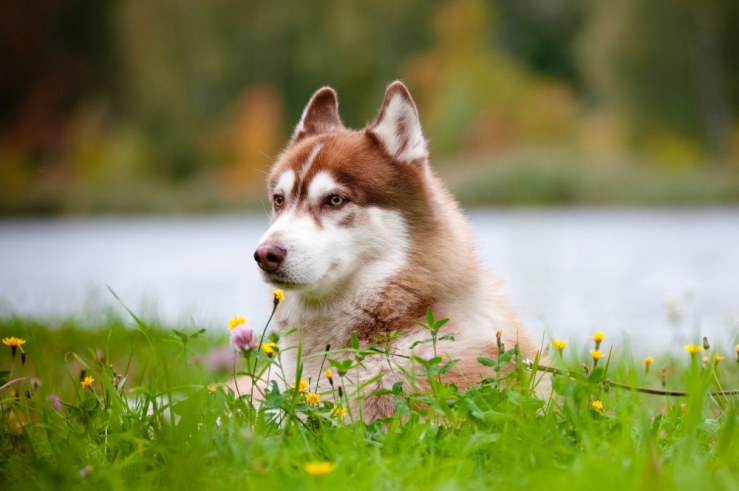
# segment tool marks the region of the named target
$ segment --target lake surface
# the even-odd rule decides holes
[[[655,347],[680,351],[685,342],[698,342],[703,335],[732,348],[739,333],[739,208],[686,210],[576,209],[540,210],[475,210],[467,213],[477,235],[482,265],[504,278],[512,303],[534,335],[569,339],[584,346],[594,330],[602,330],[615,345],[624,334],[638,353]],[[267,226],[267,217],[218,215],[189,217],[105,218],[0,221],[0,316],[20,315],[44,318],[72,316],[82,319],[106,316],[111,311],[124,312],[107,288],[113,289],[127,306],[141,316],[186,328],[202,327],[224,328],[229,317],[241,313],[257,326],[266,320],[271,304],[271,289],[263,285],[252,257],[254,247]]]

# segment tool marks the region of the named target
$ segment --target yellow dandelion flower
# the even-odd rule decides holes
[[[555,348],[561,353],[564,349],[566,346],[568,342],[567,340],[551,340],[551,345]]]
[[[590,350],[590,352],[591,356],[594,361],[598,361],[599,360],[604,356],[602,352],[598,350]]]
[[[722,354],[715,353],[713,357],[714,362],[717,363],[724,359],[724,356],[720,355]]]
[[[651,365],[654,361],[655,360],[651,357],[646,357],[644,360],[645,371],[648,372]]]
[[[26,340],[19,338],[13,337],[3,338],[2,343],[12,348],[21,348],[22,350],[22,345],[26,343]]]
[[[592,339],[597,343],[599,343],[603,341],[605,337],[605,334],[606,333],[598,331],[600,332],[595,332]]]
[[[321,462],[309,462],[305,464],[305,469],[308,474],[315,476],[319,476],[327,474],[332,472],[335,468],[335,464],[326,460]]]
[[[332,371],[329,369],[328,368],[325,372],[325,377],[330,381],[332,380],[333,376]]]
[[[207,389],[209,392],[215,392],[217,390],[217,386],[214,384],[212,384],[208,386]]]
[[[684,346],[684,349],[692,355],[694,355],[702,351],[704,347],[696,345],[690,344]]]
[[[305,395],[306,401],[309,405],[317,405],[320,399],[320,395],[316,393],[308,393]]]
[[[285,301],[285,298],[283,290],[279,289],[274,291],[274,301],[277,302],[281,302]]]
[[[13,337],[3,338],[2,343],[5,345],[10,347],[13,359],[13,361],[16,355],[17,349],[19,349],[23,355],[23,362],[25,362],[25,352],[21,346],[26,343],[26,340],[19,338]]]
[[[272,342],[262,343],[262,349],[266,354],[271,356],[273,354],[278,351],[277,343]]]
[[[91,388],[91,387],[95,380],[92,376],[86,376],[80,383],[81,386],[86,389]]]
[[[596,400],[591,403],[591,407],[596,411],[602,414],[604,407],[603,403],[599,400]]]
[[[331,415],[341,419],[345,416],[347,412],[347,408],[345,407],[339,406],[335,406],[331,411]]]
[[[305,392],[309,387],[307,382],[305,379],[301,379],[299,382],[297,389],[298,392],[301,393]],[[296,387],[295,383],[294,385],[293,383],[292,388],[296,388]]]
[[[244,317],[240,316],[233,316],[228,322],[229,326],[229,330],[232,331],[238,326],[244,324],[248,322]]]

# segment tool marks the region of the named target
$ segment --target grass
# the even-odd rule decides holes
[[[739,461],[737,396],[709,396],[709,390],[739,387],[739,370],[731,352],[724,352],[725,360],[702,362],[703,352],[677,359],[657,356],[648,373],[641,360],[632,360],[627,353],[609,355],[604,343],[604,356],[594,368],[588,339],[574,340],[560,352],[549,347],[552,361],[564,374],[552,377],[556,396],[543,402],[531,390],[536,380],[511,347],[499,359],[478,359],[488,377],[462,394],[444,383],[441,376],[452,361],[438,357],[416,360],[419,370],[383,396],[394,399],[396,416],[366,425],[352,413],[340,418],[334,408],[368,395],[368,388],[355,393],[346,381],[367,356],[388,356],[385,339],[372,349],[353,344],[328,356],[336,389],[321,395],[318,405],[307,405],[305,392],[276,386],[259,408],[254,408],[247,393],[238,398],[221,384],[231,378],[231,367],[209,372],[201,361],[211,349],[227,345],[226,329],[224,335],[173,330],[136,319],[130,323],[115,319],[98,326],[80,326],[70,321],[53,324],[24,319],[1,319],[0,337],[25,338],[26,364],[21,368],[19,349],[12,360],[10,347],[0,346],[0,369],[13,370],[0,381],[29,377],[0,389],[0,489],[26,489],[498,489],[739,489]],[[280,354],[254,350],[239,358],[236,370],[259,379],[279,373]],[[604,380],[660,388],[664,370],[667,389],[688,389],[687,398],[648,395],[610,388]],[[441,321],[430,317],[426,324],[433,344],[450,341]],[[429,391],[412,390],[413,383],[426,380]],[[95,379],[88,390],[81,386],[82,376]],[[593,407],[595,400],[603,404],[602,412]],[[55,410],[53,396],[63,403]],[[505,377],[503,366],[514,367]]]

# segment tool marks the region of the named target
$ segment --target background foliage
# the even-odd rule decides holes
[[[673,202],[690,202],[696,191],[683,192],[699,170],[705,201],[739,200],[739,53],[739,6],[730,0],[628,0],[596,3],[577,0],[369,0],[361,3],[324,0],[305,2],[156,0],[147,2],[75,0],[31,0],[0,5],[0,208],[4,213],[168,210],[244,206],[257,201],[264,175],[314,89],[329,84],[339,91],[345,123],[358,128],[374,116],[386,84],[399,77],[408,83],[417,100],[437,168],[454,182],[463,199],[482,166],[490,176],[525,154],[537,162],[554,152],[566,156],[565,177],[572,167],[585,176],[611,175],[616,168],[621,182],[649,167],[658,185],[668,184]],[[524,171],[546,181],[543,202],[588,202],[586,188],[569,199],[553,198],[562,174],[557,164],[543,164],[547,172]],[[529,203],[530,188],[522,199],[475,191],[474,202]],[[610,202],[652,202],[651,196],[616,195]],[[489,189],[501,187],[494,179]]]

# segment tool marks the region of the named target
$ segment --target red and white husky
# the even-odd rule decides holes
[[[393,347],[406,356],[414,342],[430,338],[429,332],[415,323],[424,320],[429,306],[437,318],[450,318],[440,334],[454,334],[455,341],[440,341],[438,348],[443,357],[460,360],[445,378],[463,390],[491,373],[476,360],[477,356],[496,357],[496,330],[502,329],[502,341],[508,348],[518,344],[523,356],[534,360],[537,349],[499,292],[499,284],[479,267],[472,235],[460,208],[429,166],[427,148],[415,105],[406,87],[400,81],[390,84],[376,119],[363,130],[346,129],[339,117],[337,95],[330,87],[318,90],[306,107],[290,141],[274,165],[267,182],[273,209],[271,226],[261,240],[254,255],[266,281],[287,291],[284,303],[277,309],[275,320],[279,329],[296,328],[300,331],[282,341],[283,347],[296,346],[302,334],[304,363],[303,378],[317,380],[322,359],[320,355],[329,343],[333,349],[348,346],[352,331],[365,345],[375,341],[379,333],[399,332]],[[370,389],[389,388],[396,382],[385,359],[368,357],[360,376],[365,381],[383,372],[385,376]],[[391,414],[392,401],[385,397],[366,398],[361,405],[365,421]],[[287,350],[282,354],[285,373],[294,376],[296,350]],[[421,343],[413,352],[423,356],[430,345]]]

